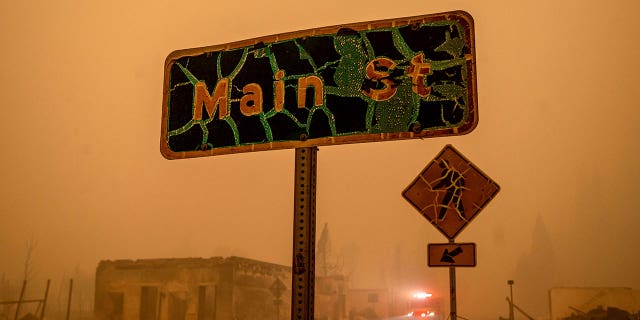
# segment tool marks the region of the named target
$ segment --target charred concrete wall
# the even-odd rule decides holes
[[[158,259],[103,261],[97,267],[95,293],[95,317],[100,320],[240,320],[257,319],[274,320],[290,318],[290,295],[291,271],[289,267],[236,257],[215,258]],[[274,289],[274,283],[279,283],[279,290]],[[280,299],[275,295],[281,295],[285,299]]]
[[[622,287],[563,287],[561,288],[553,288],[549,291],[550,315],[550,320],[559,320],[569,318],[573,316],[579,316],[584,315],[590,318],[596,319],[597,317],[591,315],[593,311],[601,310],[605,313],[608,308],[615,308],[631,314],[640,314],[640,291]]]
[[[291,268],[273,264],[259,262],[254,260],[238,258],[230,258],[230,263],[233,267],[230,281],[232,290],[231,300],[234,320],[267,319],[290,319],[291,275]],[[282,287],[282,292],[276,289],[279,283]]]

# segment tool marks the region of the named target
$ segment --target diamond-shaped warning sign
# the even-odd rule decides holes
[[[272,284],[269,289],[273,295],[277,298],[279,298],[283,295],[282,294],[286,289],[286,287],[282,281],[278,278],[276,278]]]
[[[489,202],[498,192],[500,188],[496,183],[455,149],[452,145],[447,145],[425,168],[403,192],[403,197],[407,200],[442,233],[450,240],[454,239],[459,233]]]

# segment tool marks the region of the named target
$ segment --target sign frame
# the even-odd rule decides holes
[[[164,67],[163,99],[160,146],[161,154],[168,159],[178,159],[246,152],[298,148],[343,144],[449,136],[466,134],[474,130],[478,122],[477,100],[475,36],[473,16],[464,11],[447,12],[402,18],[337,25],[267,36],[224,44],[190,49],[177,50],[167,56]],[[466,102],[465,117],[461,122],[454,125],[430,128],[422,128],[420,123],[414,123],[402,131],[361,132],[356,134],[340,134],[317,137],[302,133],[289,140],[268,140],[258,143],[238,143],[234,145],[219,147],[211,147],[203,136],[203,143],[183,150],[173,149],[170,145],[173,136],[184,133],[187,123],[176,129],[176,125],[170,125],[171,91],[176,88],[176,84],[171,82],[171,73],[178,60],[185,57],[209,54],[213,52],[227,52],[235,49],[262,47],[288,40],[330,35],[336,36],[346,32],[364,32],[411,26],[432,23],[437,23],[441,21],[451,21],[462,27],[464,37],[462,47],[463,64],[466,71],[465,77],[466,91],[463,95]],[[214,91],[218,84],[208,83],[208,94]],[[233,113],[235,106],[231,105],[229,113]],[[228,98],[233,103],[234,99],[230,94]],[[214,108],[211,118],[216,116]],[[267,96],[264,100],[272,99]],[[196,90],[194,85],[194,97]],[[277,81],[278,76],[274,75]]]

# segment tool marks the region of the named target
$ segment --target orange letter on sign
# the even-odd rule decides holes
[[[379,57],[369,62],[366,67],[366,77],[369,79],[382,82],[384,84],[384,88],[380,89],[375,89],[371,88],[361,91],[364,95],[376,101],[382,101],[387,100],[394,96],[397,90],[397,87],[394,81],[388,78],[390,74],[389,72],[395,68],[396,64],[393,60],[385,57]],[[380,67],[387,68],[387,71],[379,70],[375,70]]]
[[[284,106],[285,86],[283,78],[284,78],[285,74],[284,70],[278,70],[275,75],[275,80],[274,84],[275,88],[275,98],[274,96],[275,102],[274,107],[276,112],[282,111],[282,110]]]
[[[205,82],[200,81],[196,83],[194,90],[193,120],[202,120],[202,105],[204,104],[210,118],[213,118],[219,104],[220,106],[219,119],[222,119],[228,115],[228,97],[227,99],[228,82],[228,78],[223,78],[217,82],[217,83],[212,97],[209,93]]]
[[[412,91],[422,97],[427,97],[430,93],[431,87],[425,87],[425,75],[431,72],[430,68],[430,64],[423,62],[424,58],[424,54],[420,53],[412,58],[411,62],[411,66],[407,70],[407,74],[411,77],[412,81]]]
[[[312,85],[314,89],[314,106],[321,106],[323,103],[324,94],[323,89],[323,84],[322,79],[316,76],[311,76],[307,77],[299,78],[298,83],[298,108],[305,108],[306,94],[307,88]]]
[[[240,98],[240,110],[243,115],[248,116],[259,114],[262,110],[262,90],[259,84],[254,83],[250,83],[243,87],[243,91],[244,95]]]

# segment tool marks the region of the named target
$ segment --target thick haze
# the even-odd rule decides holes
[[[169,161],[160,156],[159,148],[164,58],[173,50],[219,44],[278,33],[339,24],[459,10],[469,11],[475,19],[479,123],[471,134],[453,137],[321,147],[318,153],[317,229],[328,223],[334,255],[357,289],[389,287],[401,275],[442,296],[448,294],[448,270],[426,267],[427,243],[447,240],[401,197],[401,192],[446,143],[456,147],[502,187],[498,195],[455,240],[478,244],[477,268],[457,268],[458,314],[470,319],[493,319],[507,314],[508,279],[514,279],[515,302],[535,316],[547,316],[548,289],[555,286],[622,286],[640,289],[640,231],[640,132],[640,90],[637,85],[640,73],[640,1],[614,1],[429,1],[425,0],[365,1],[72,1],[0,1],[0,150],[0,276],[21,280],[28,243],[38,243],[32,253],[34,278],[58,280],[79,270],[92,275],[99,260],[184,257],[237,256],[291,265],[294,150],[284,150]]]

